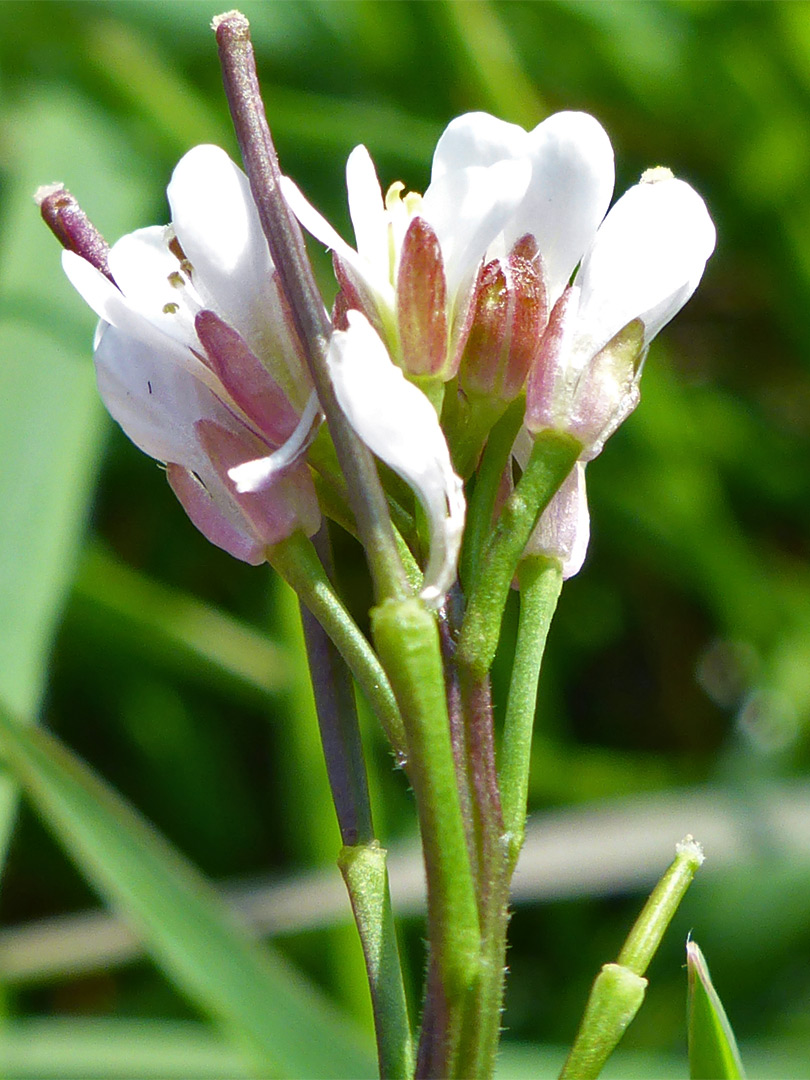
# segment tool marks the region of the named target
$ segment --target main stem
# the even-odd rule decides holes
[[[302,602],[301,616],[317,714],[328,777],[344,847],[339,860],[362,944],[374,1016],[380,1074],[383,1080],[395,1080],[412,1074],[414,1057],[407,1005],[391,904],[385,852],[375,837],[363,749],[350,672],[328,634]],[[332,570],[331,550],[325,530],[318,535],[315,542],[326,570]]]
[[[420,1060],[426,1072],[419,1075],[458,1076],[455,1061],[471,999],[481,973],[480,932],[475,890],[453,756],[443,668],[435,618],[417,598],[401,602],[389,601],[372,610],[372,628],[380,657],[389,675],[405,724],[409,752],[408,774],[414,790],[419,817],[427,882],[431,1015],[431,1052],[426,1055],[420,1047]]]

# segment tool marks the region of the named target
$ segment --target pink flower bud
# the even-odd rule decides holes
[[[528,235],[517,242],[506,259],[493,260],[482,267],[475,290],[474,310],[459,370],[460,386],[468,395],[495,398],[505,402],[513,400],[521,390],[538,349],[548,318],[546,292],[541,261],[534,238]]]

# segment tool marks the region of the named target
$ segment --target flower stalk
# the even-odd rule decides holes
[[[539,677],[548,634],[562,586],[562,568],[558,560],[534,556],[522,561],[518,570],[520,590],[520,610],[517,640],[506,711],[498,772],[503,811],[504,833],[507,843],[510,874],[514,869],[524,841],[532,738]]]
[[[458,660],[461,667],[467,669],[473,678],[482,679],[488,672],[494,659],[500,633],[501,621],[510,586],[527,543],[540,516],[572,469],[582,449],[577,440],[563,433],[547,431],[537,437],[529,460],[520,481],[505,503],[483,557],[480,571],[474,582],[459,641]]]
[[[346,885],[363,950],[374,1015],[380,1073],[383,1080],[411,1075],[414,1053],[386,867],[386,853],[375,836],[362,743],[350,673],[338,651],[319,622],[301,602],[302,625],[327,772],[343,844],[338,861]],[[326,565],[331,567],[327,536],[322,532],[315,539]]]

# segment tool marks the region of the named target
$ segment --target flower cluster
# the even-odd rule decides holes
[[[609,209],[614,185],[613,151],[603,127],[587,114],[563,111],[528,131],[481,113],[462,115],[449,125],[436,145],[429,188],[421,197],[396,183],[383,195],[370,155],[361,145],[349,156],[346,178],[356,249],[347,244],[286,177],[282,193],[303,227],[332,250],[339,287],[327,362],[341,408],[368,447],[412,487],[430,520],[431,540],[423,597],[438,604],[454,578],[465,518],[462,480],[473,472],[489,431],[513,400],[525,400],[524,423],[513,453],[524,463],[535,437],[546,431],[565,432],[582,445],[580,460],[539,522],[529,548],[562,560],[566,577],[580,569],[587,545],[588,519],[584,468],[637,403],[641,369],[650,341],[693,294],[715,242],[715,230],[700,195],[664,168],[651,169]],[[210,540],[247,562],[260,563],[267,548],[299,528],[312,534],[320,516],[306,453],[320,416],[295,332],[245,176],[218,148],[201,146],[181,159],[168,190],[173,225],[140,230],[120,240],[109,252],[110,281],[80,256],[66,251],[64,269],[101,320],[94,347],[99,386],[108,410],[140,448],[167,464],[168,479],[192,520]]]

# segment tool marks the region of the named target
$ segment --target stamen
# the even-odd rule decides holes
[[[89,262],[115,284],[108,265],[109,246],[70,193],[62,183],[41,186],[33,196],[39,207],[42,218],[64,248],[77,254]]]

